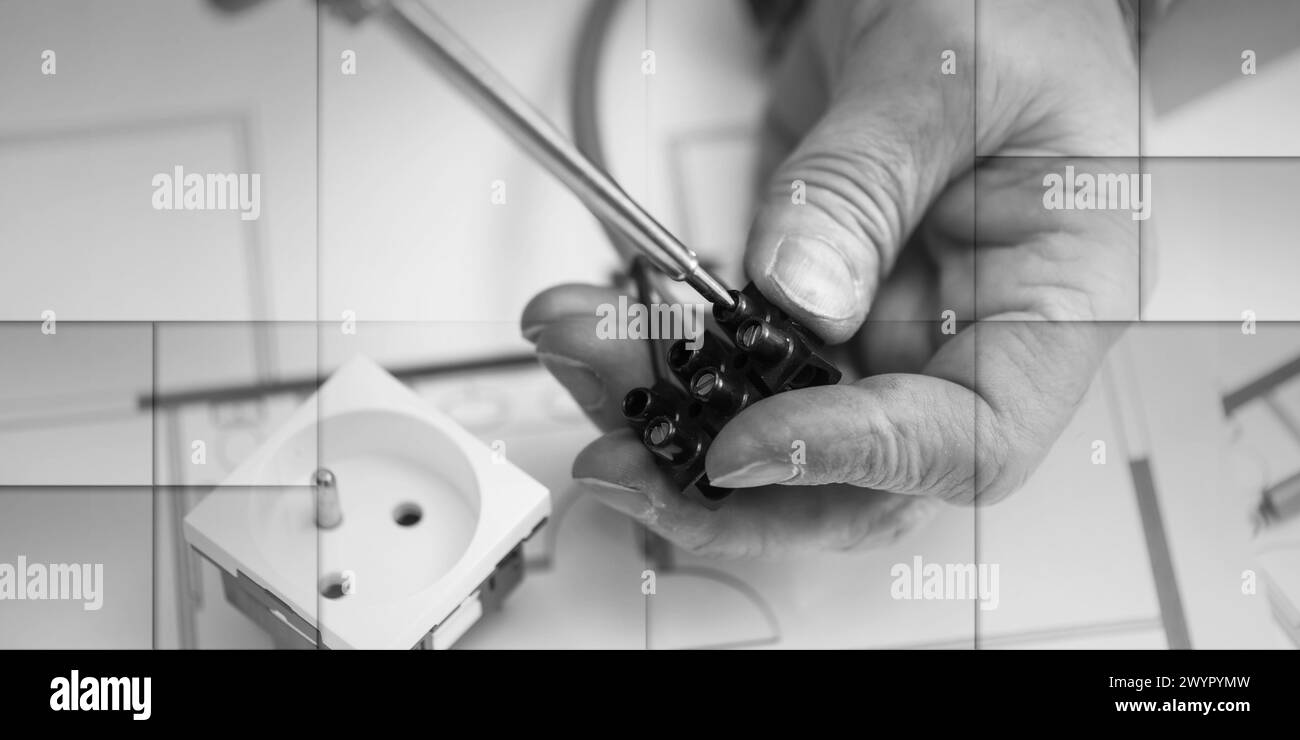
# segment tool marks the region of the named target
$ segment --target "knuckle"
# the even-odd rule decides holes
[[[991,418],[988,423],[981,425],[982,450],[975,458],[974,485],[970,488],[971,496],[969,500],[961,499],[966,503],[989,504],[999,502],[1021,487],[1030,472],[1029,467],[1024,464],[1022,455],[1016,454],[1016,450],[1024,446],[1013,439],[1008,425],[996,423]]]
[[[863,426],[865,430],[856,447],[859,457],[855,464],[848,467],[855,473],[850,483],[858,486],[896,492],[909,492],[922,489],[928,475],[925,457],[925,443],[914,424],[898,424],[883,411],[869,410]]]

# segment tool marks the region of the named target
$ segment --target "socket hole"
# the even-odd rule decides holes
[[[691,402],[687,409],[687,413],[688,417],[693,418],[700,416],[703,411],[703,407],[701,403],[697,402]]]
[[[320,580],[319,589],[320,594],[324,597],[333,600],[339,599],[345,595],[344,586],[344,580],[341,573],[332,573],[325,576]]]
[[[401,504],[395,508],[393,515],[394,521],[401,526],[406,527],[414,526],[422,519],[422,511],[420,507],[413,503],[408,502]]]

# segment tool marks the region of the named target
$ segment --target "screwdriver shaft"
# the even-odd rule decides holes
[[[572,191],[596,215],[625,234],[654,265],[672,279],[685,282],[712,303],[729,309],[735,304],[723,284],[700,264],[696,255],[650,215],[607,174],[588,159],[464,41],[418,0],[394,0],[386,16],[397,31],[427,53],[471,101],[493,118],[498,125]]]

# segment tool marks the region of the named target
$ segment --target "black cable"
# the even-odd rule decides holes
[[[599,107],[598,86],[599,70],[604,43],[622,0],[593,0],[581,27],[571,70],[572,88],[570,106],[575,146],[596,166],[608,172],[608,166],[605,159],[598,118]],[[601,225],[611,242],[625,261],[631,263],[638,254],[637,250],[621,232],[602,220]]]
[[[597,166],[608,172],[598,118],[599,108],[598,77],[603,47],[619,8],[623,4],[622,0],[593,0],[581,26],[571,69],[572,88],[571,101],[571,113],[575,146]],[[601,226],[615,249],[627,263],[628,274],[635,286],[639,302],[648,306],[658,297],[653,282],[654,273],[636,248],[622,232],[601,219]],[[658,381],[667,377],[666,356],[656,340],[647,340],[654,377]]]

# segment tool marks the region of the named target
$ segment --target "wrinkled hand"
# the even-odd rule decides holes
[[[817,0],[777,73],[764,150],[771,176],[748,241],[745,268],[763,293],[829,342],[841,345],[870,376],[856,382],[789,392],[757,402],[724,427],[707,454],[707,471],[715,485],[740,488],[714,513],[675,492],[618,412],[624,391],[653,382],[647,349],[641,342],[597,340],[595,306],[618,301],[616,290],[589,286],[560,286],[533,298],[521,321],[548,367],[606,434],[578,455],[573,472],[586,491],[690,551],[729,556],[862,547],[891,541],[930,516],[940,500],[991,502],[1016,489],[1040,462],[1084,395],[1119,323],[1136,317],[1138,294],[1135,225],[1127,212],[1049,211],[1043,207],[1043,174],[1071,164],[1080,170],[1124,171],[1133,165],[1097,159],[1137,154],[1136,69],[1123,19],[1115,1],[1032,3],[987,0],[979,4],[979,44],[972,3],[956,1]],[[954,335],[941,332],[941,314],[950,309],[960,323]],[[943,50],[953,50],[957,75],[940,74]],[[791,461],[794,440],[803,441],[806,460]],[[790,197],[800,182],[807,202]]]

